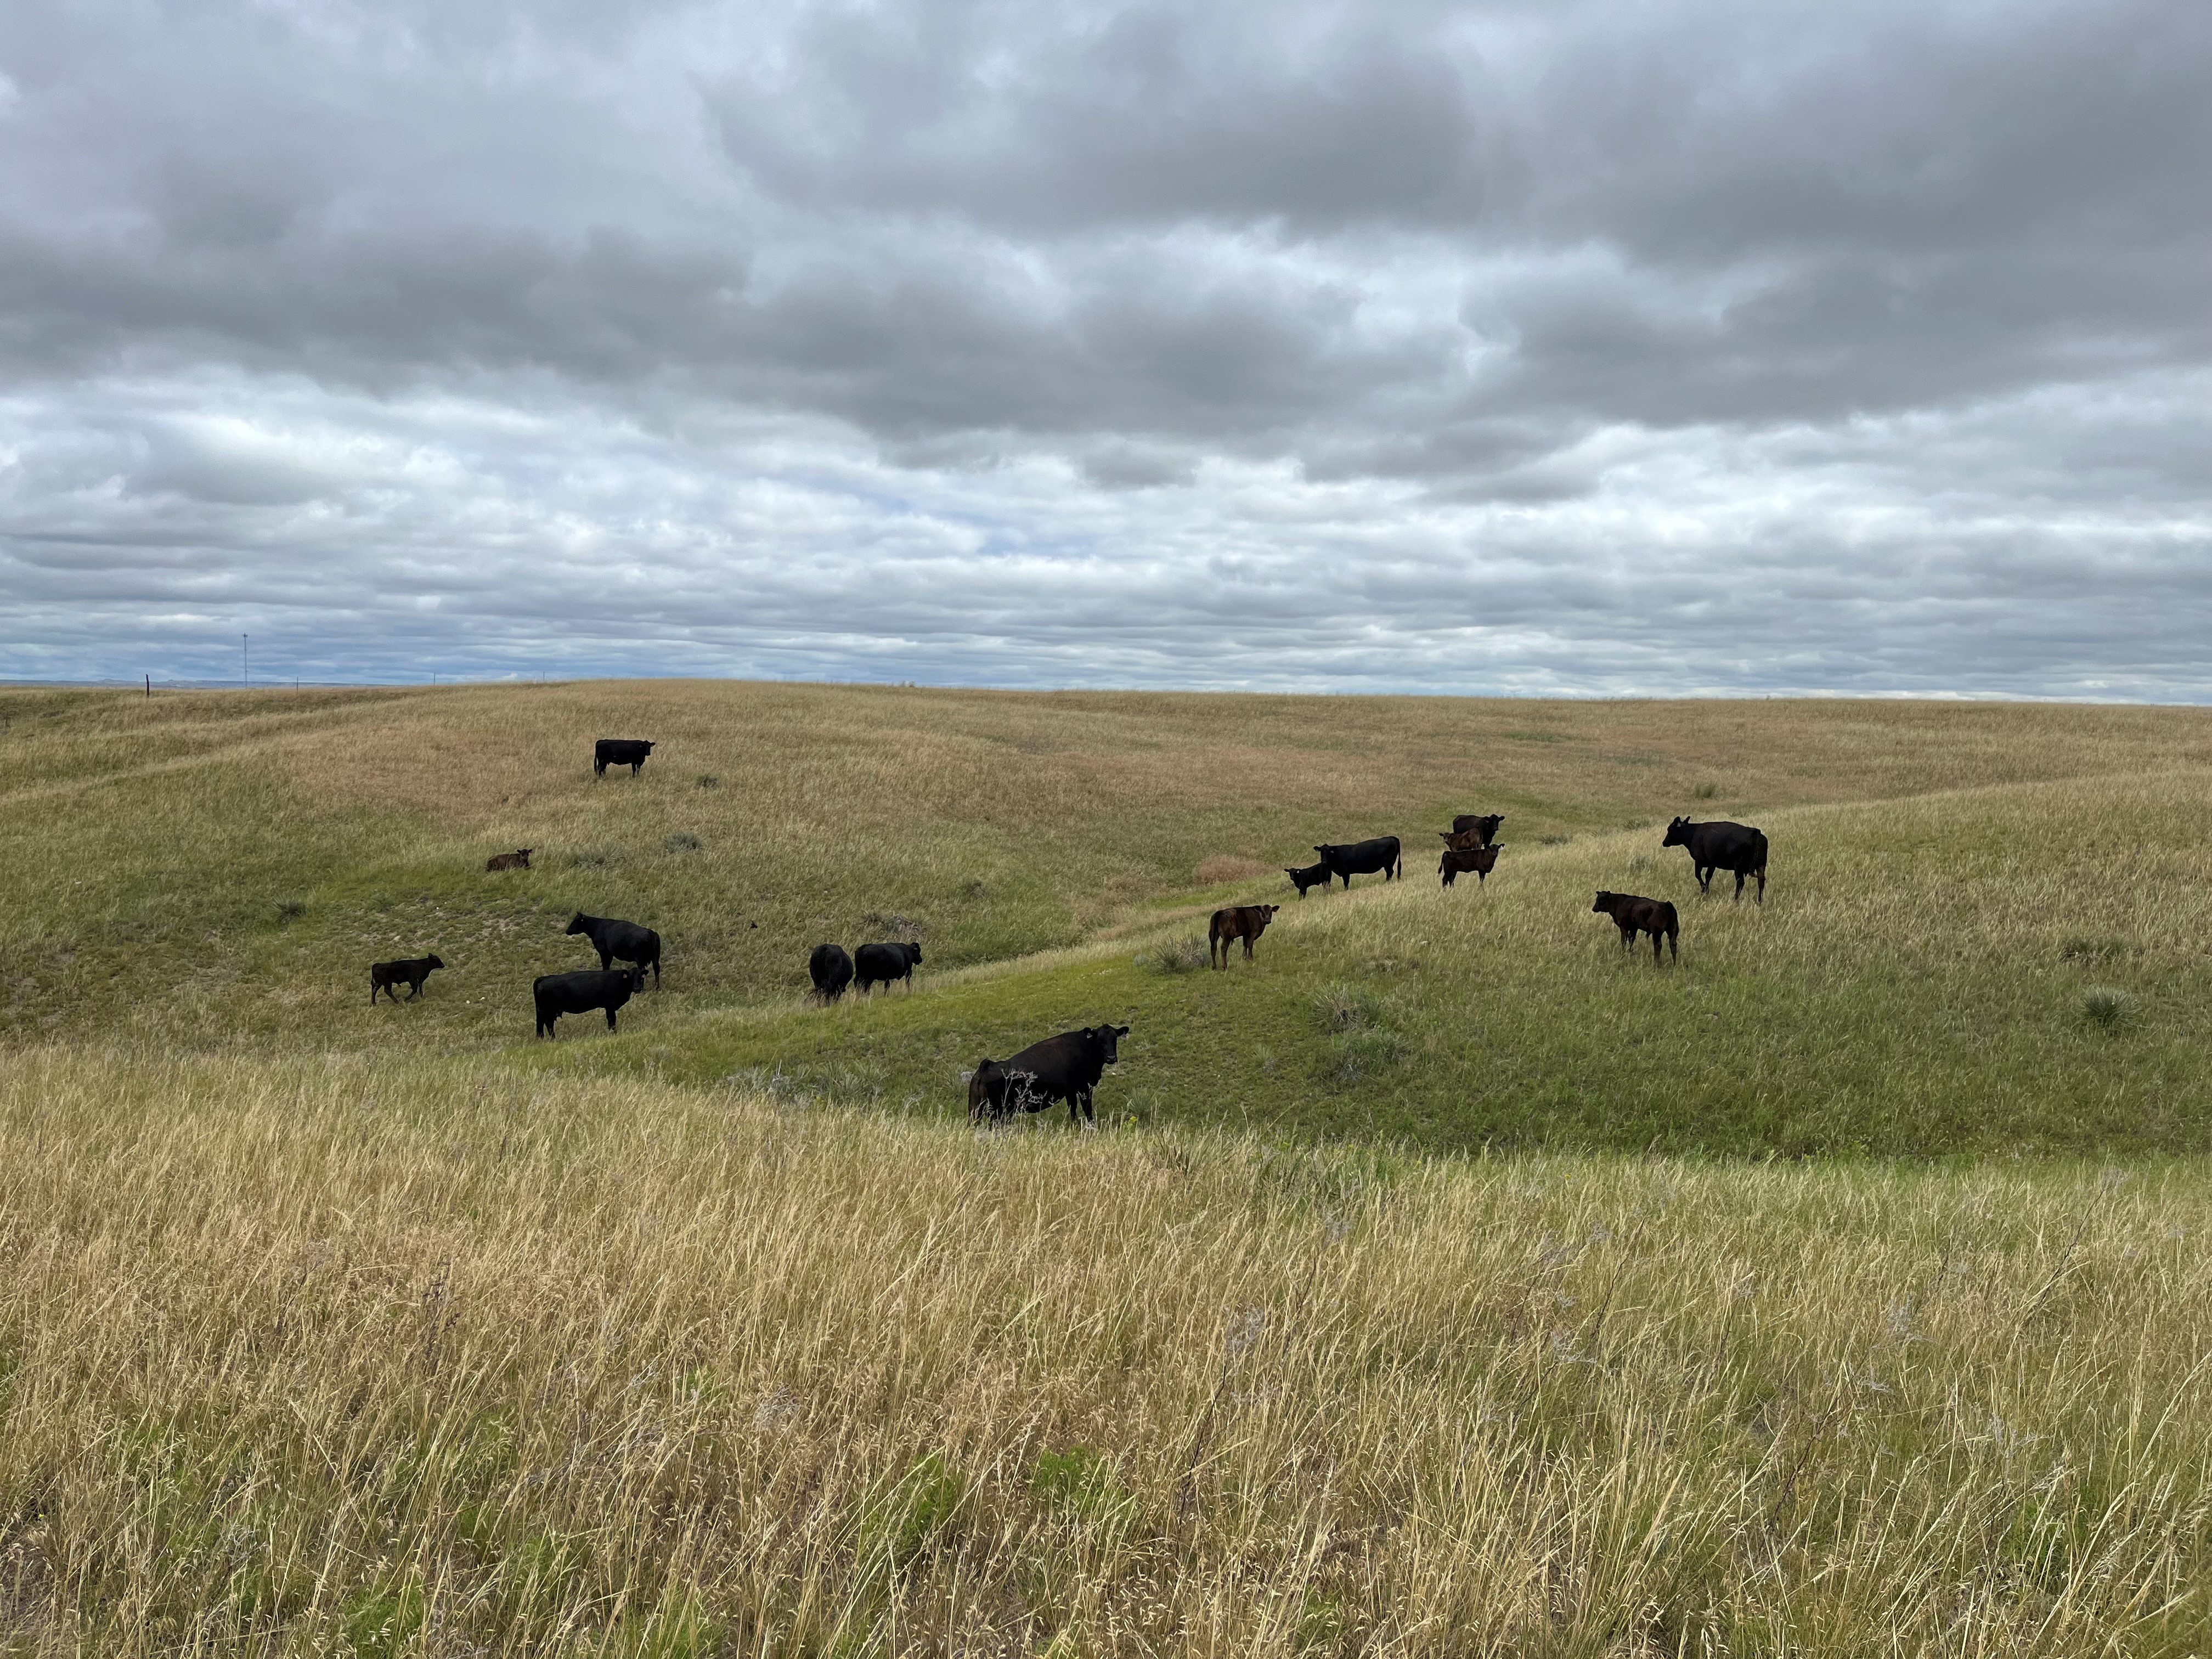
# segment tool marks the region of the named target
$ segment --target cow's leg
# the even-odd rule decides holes
[[[407,1000],[411,1002],[418,997],[422,988],[422,981],[410,981],[410,994]]]
[[[617,1011],[611,1006],[605,1010],[607,1027],[611,1032],[617,1030]]]
[[[1755,902],[1763,905],[1764,890],[1766,879],[1765,866],[1761,866],[1756,872],[1757,885]]]
[[[1670,958],[1679,963],[1679,937],[1676,930],[1669,930],[1668,939]]]
[[[598,953],[601,964],[601,972],[610,971],[612,959],[612,952],[605,948],[598,948]]]
[[[1243,940],[1243,952],[1245,959],[1249,963],[1253,958],[1255,939],[1248,935]]]
[[[1740,903],[1746,880],[1746,872],[1739,868],[1735,872],[1735,884],[1734,902]]]
[[[656,956],[652,964],[654,976],[654,988],[656,991],[660,988],[661,977],[659,958]]]

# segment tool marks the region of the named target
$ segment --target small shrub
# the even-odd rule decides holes
[[[2136,1000],[2125,991],[2111,987],[2094,987],[2084,990],[2080,1000],[2082,1016],[2092,1024],[2107,1030],[2116,1029],[2131,1021],[2136,1012]]]
[[[1137,962],[1154,973],[1174,975],[1206,967],[1209,963],[1210,953],[1207,943],[1202,937],[1192,937],[1168,941],[1138,956]]]
[[[604,868],[611,866],[620,860],[620,849],[606,848],[580,848],[570,855],[570,863],[574,867],[593,868]]]
[[[1720,792],[1719,784],[1713,782],[1705,782],[1698,785],[1692,791],[1692,799],[1702,800],[1709,800],[1717,798]]]
[[[664,844],[668,851],[678,853],[696,852],[702,848],[703,843],[700,837],[690,832],[678,831],[666,836]]]
[[[274,909],[279,926],[287,925],[303,917],[307,913],[307,906],[305,901],[295,898],[276,900]]]
[[[1340,982],[1327,986],[1314,994],[1313,1007],[1322,1030],[1333,1034],[1389,1026],[1393,1009],[1389,999],[1369,988]]]
[[[886,1553],[895,1565],[904,1566],[923,1550],[951,1521],[964,1495],[965,1484],[939,1454],[932,1453],[914,1465],[890,1492],[869,1511],[864,1529],[865,1549]]]
[[[1557,846],[1567,844],[1571,842],[1571,836],[1566,834],[1540,836],[1538,839],[1539,845]]]
[[[718,775],[709,773],[702,773],[695,779],[695,787],[702,790],[712,790],[721,787],[721,781]]]
[[[869,911],[860,918],[862,927],[873,931],[880,939],[917,939],[927,931],[927,924],[922,921],[900,914]]]
[[[1322,1073],[1325,1083],[1340,1088],[1354,1086],[1398,1065],[1409,1051],[1408,1043],[1397,1032],[1385,1028],[1370,1027],[1345,1031],[1331,1040],[1329,1056]]]
[[[980,878],[970,878],[963,884],[960,890],[963,897],[970,901],[979,900],[986,895],[988,889],[986,883]]]

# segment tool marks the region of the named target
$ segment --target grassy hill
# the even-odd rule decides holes
[[[2197,711],[1831,703],[1656,705],[992,694],[653,684],[235,696],[0,693],[0,856],[12,878],[0,1075],[0,1653],[118,1655],[1074,1656],[2171,1656],[2212,1652],[2212,1212],[2205,1057],[2212,1028],[2212,717]],[[961,1073],[1039,1034],[1109,1017],[1133,1026],[1094,1134],[967,1130]],[[588,959],[561,931],[576,908],[659,926],[670,970],[611,1037],[584,1021],[530,1042],[529,978]],[[1676,811],[1757,821],[1774,844],[1767,904],[1699,897],[1658,826]],[[821,1010],[801,997],[812,943],[920,937],[916,990]],[[1396,831],[1413,851],[1407,880],[1295,901],[1276,870],[1317,841]],[[1601,884],[1674,898],[1684,913],[1680,964],[1623,957],[1589,899]],[[1437,886],[1432,830],[1473,809],[1505,811],[1507,849],[1487,888]],[[1212,907],[1273,895],[1289,901],[1252,965],[1200,966]],[[435,949],[452,965],[413,1006],[366,1006],[368,962]],[[595,735],[659,738],[643,776],[591,779]],[[538,868],[490,877],[485,856],[524,844]]]
[[[961,692],[664,683],[161,697],[17,692],[0,697],[0,854],[19,878],[5,943],[16,971],[1,1020],[11,1036],[143,1048],[477,1052],[928,1110],[957,1108],[963,1069],[1052,1030],[1109,1017],[1136,1028],[1107,1106],[1141,1122],[1224,1121],[1457,1146],[1545,1144],[1741,1151],[2203,1148],[2209,1119],[2200,1056],[2212,1021],[2203,802],[2212,775],[2212,719],[2200,711],[1856,703],[1611,704]],[[532,975],[592,961],[562,930],[577,908],[655,925],[667,939],[667,989],[632,1004],[624,1033],[524,1056]],[[1659,850],[1657,826],[1677,810],[1759,821],[1775,844],[1771,902],[1758,909],[1695,896],[1685,855]],[[925,945],[921,989],[891,1005],[818,1012],[800,1001],[813,943],[906,937]],[[1408,881],[1296,902],[1277,869],[1318,842],[1395,831],[1407,842]],[[1686,915],[1680,970],[1621,961],[1588,896],[1600,884],[1676,899]],[[1251,969],[1176,971],[1214,903],[1291,898]],[[1504,811],[1506,854],[1486,890],[1437,890],[1433,828],[1474,809]],[[450,965],[415,1006],[367,1008],[367,962],[435,950]],[[592,737],[651,734],[662,744],[641,776],[591,777]],[[532,872],[487,876],[486,854],[534,846]],[[2109,1024],[2084,1009],[2092,989],[2120,993]]]

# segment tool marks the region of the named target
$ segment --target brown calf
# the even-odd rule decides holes
[[[1653,940],[1655,967],[1660,964],[1662,934],[1675,960],[1679,961],[1679,926],[1675,905],[1668,902],[1600,890],[1596,894],[1592,912],[1609,915],[1619,929],[1623,948],[1632,948],[1638,931],[1649,933]]]
[[[1443,886],[1448,888],[1454,884],[1457,874],[1470,872],[1477,873],[1479,886],[1495,866],[1499,850],[1497,845],[1465,849],[1447,849],[1443,855],[1439,868]]]
[[[1225,908],[1212,914],[1209,933],[1209,964],[1226,969],[1231,943],[1242,939],[1245,959],[1252,960],[1254,944],[1279,908],[1276,904]]]
[[[514,869],[529,869],[531,855],[534,848],[526,848],[494,856],[488,860],[485,868],[489,873]]]

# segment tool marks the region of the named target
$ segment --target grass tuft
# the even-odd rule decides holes
[[[2136,1015],[2137,1004],[2135,998],[2125,990],[2107,987],[2091,987],[2082,992],[2080,1003],[2082,1017],[2093,1024],[2109,1030],[2132,1022]]]
[[[1173,975],[1207,967],[1211,957],[1206,939],[1194,935],[1169,939],[1139,954],[1136,962],[1154,974]]]
[[[680,853],[696,852],[705,845],[700,836],[687,831],[671,832],[665,839],[664,847],[667,851]]]
[[[284,926],[301,919],[307,914],[308,905],[304,900],[295,898],[285,898],[275,901],[274,908],[278,925]]]

